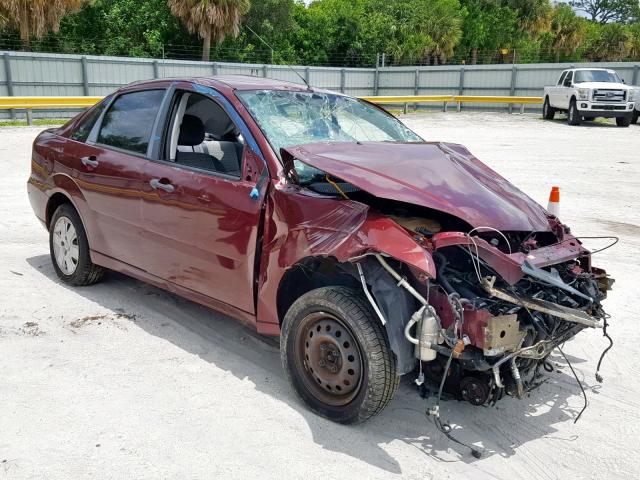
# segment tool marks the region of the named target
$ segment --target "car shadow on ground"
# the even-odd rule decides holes
[[[133,323],[150,334],[163,339],[242,379],[249,379],[258,390],[294,408],[307,423],[316,444],[327,450],[343,453],[394,474],[403,474],[400,463],[382,447],[399,440],[438,461],[474,463],[477,459],[471,456],[468,450],[449,441],[425,415],[426,405],[412,384],[413,375],[406,375],[394,400],[383,413],[362,425],[346,426],[335,424],[319,417],[307,410],[288,386],[281,368],[277,339],[261,336],[233,319],[147,284],[114,272],[109,272],[101,283],[88,287],[70,287],[58,280],[48,254],[26,258],[27,263],[39,273],[108,310],[116,317]],[[520,401],[507,396],[494,407],[476,407],[464,402],[446,400],[441,403],[442,419],[451,422],[455,438],[482,448],[484,458],[494,455],[505,457],[513,456],[519,447],[531,441],[542,438],[571,443],[578,435],[558,435],[556,425],[573,420],[578,411],[568,404],[568,399],[582,394],[567,368],[549,374],[549,381]],[[586,390],[597,393],[598,386],[585,386]],[[578,358],[569,357],[573,364],[581,362]],[[575,405],[581,406],[580,401],[571,401]]]

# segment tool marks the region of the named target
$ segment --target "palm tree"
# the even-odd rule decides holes
[[[211,40],[220,43],[229,35],[237,36],[239,32],[240,19],[248,10],[250,5],[249,0],[167,0],[173,14],[183,22],[190,33],[197,33],[203,40],[202,61],[209,61]]]
[[[551,32],[554,36],[553,47],[556,53],[556,63],[559,62],[561,53],[565,54],[573,52],[579,47],[585,36],[585,30],[584,25],[580,19],[569,5],[565,4],[559,4],[554,7],[551,22]]]
[[[0,0],[0,19],[10,28],[14,28],[19,30],[21,42],[27,50],[30,46],[30,40],[32,37],[41,38],[50,31],[58,32],[61,18],[67,14],[79,10],[82,4],[86,0]]]

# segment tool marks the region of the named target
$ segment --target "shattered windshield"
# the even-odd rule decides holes
[[[619,77],[616,73],[604,70],[577,70],[575,72],[574,83],[595,82],[617,83],[621,83],[621,79]]]
[[[238,96],[256,121],[278,155],[283,147],[327,141],[336,142],[375,141],[398,142],[419,142],[424,141],[394,117],[366,103],[350,97],[322,92],[305,92],[277,90],[239,91]]]

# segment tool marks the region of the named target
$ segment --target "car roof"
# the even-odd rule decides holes
[[[595,70],[598,71],[615,72],[615,71],[611,69],[601,68],[597,68],[584,67],[580,68],[575,68],[572,70],[578,71],[582,71],[586,70],[591,71]]]
[[[250,75],[217,75],[219,76],[201,77],[182,77],[164,78],[138,81],[128,85],[125,88],[136,86],[136,87],[149,85],[150,87],[159,82],[175,81],[189,82],[211,87],[219,87],[224,86],[233,90],[276,90],[307,91],[307,86],[291,82]]]

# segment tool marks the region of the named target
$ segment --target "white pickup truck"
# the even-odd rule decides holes
[[[543,117],[548,120],[552,120],[556,112],[567,112],[567,120],[570,125],[579,125],[582,120],[592,120],[598,117],[615,118],[618,126],[628,127],[632,121],[634,113],[634,97],[636,93],[633,87],[625,84],[615,71],[609,69],[589,68],[577,68],[563,71],[555,86],[544,87],[544,94]]]

